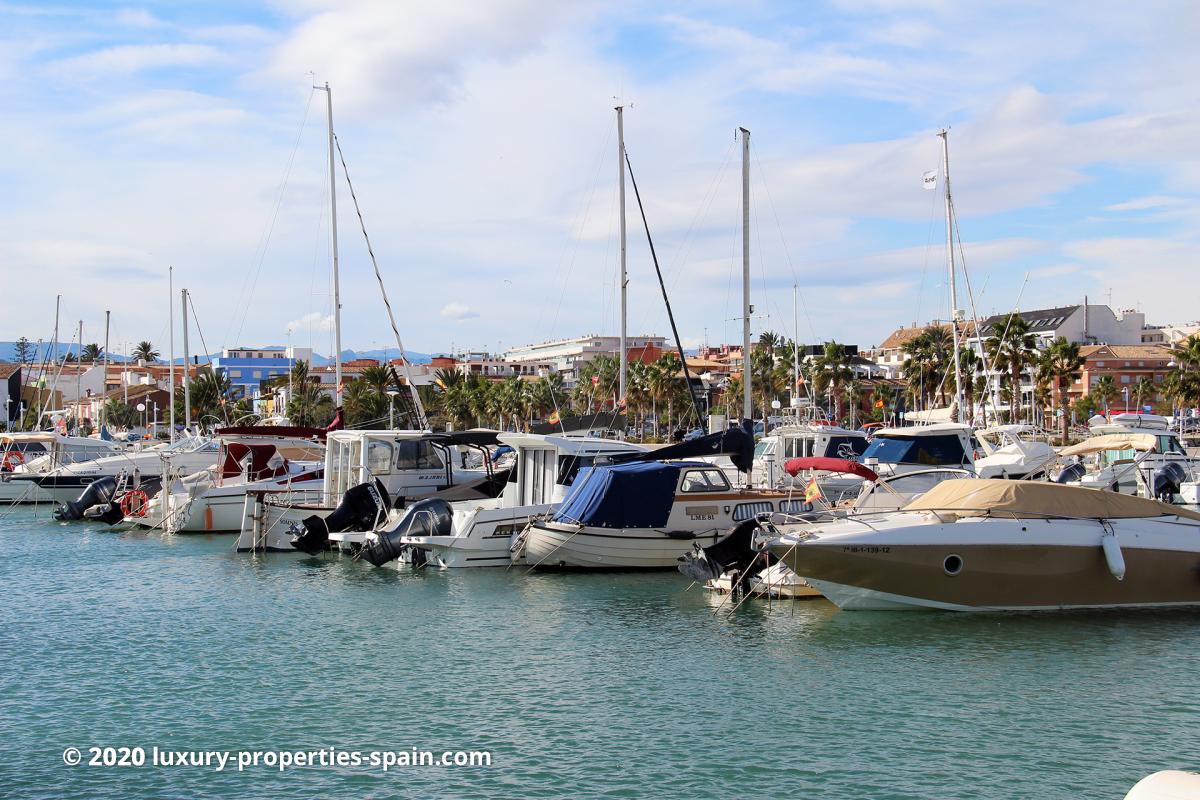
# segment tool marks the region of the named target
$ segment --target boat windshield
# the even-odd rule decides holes
[[[964,462],[965,456],[959,436],[953,434],[945,435],[901,436],[894,435],[876,436],[861,455],[864,461],[874,458],[881,463],[897,464],[946,465],[959,465]]]
[[[215,451],[219,448],[219,443],[214,440],[210,440],[200,437],[190,436],[181,439],[165,447],[163,451],[178,453],[190,452]]]

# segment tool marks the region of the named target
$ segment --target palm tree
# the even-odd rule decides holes
[[[290,376],[291,395],[287,407],[287,415],[296,426],[324,426],[329,424],[334,415],[333,399],[321,388],[319,377],[310,376],[308,363],[298,360],[293,366]],[[280,376],[279,382],[289,381],[288,376]]]
[[[1063,337],[1057,337],[1042,354],[1040,368],[1056,387],[1058,398],[1060,432],[1062,443],[1066,445],[1069,435],[1069,423],[1068,394],[1071,385],[1079,378],[1085,359],[1080,353],[1079,345],[1069,341]]]
[[[1116,386],[1112,376],[1105,375],[1099,378],[1096,383],[1091,389],[1091,393],[1099,404],[1103,407],[1106,416],[1108,415],[1111,403],[1114,402],[1119,395],[1119,391]]]
[[[134,407],[121,402],[114,397],[105,403],[104,410],[104,417],[106,423],[118,428],[128,429],[137,425],[141,417]]]
[[[133,352],[133,358],[149,362],[156,362],[160,354],[149,341],[143,341],[138,343]]]
[[[959,367],[963,384],[963,395],[966,408],[958,410],[958,419],[970,422],[974,419],[976,388],[976,378],[982,367],[982,361],[977,353],[969,347],[963,347],[959,352]]]
[[[228,424],[230,421],[228,396],[233,384],[224,373],[216,373],[210,368],[199,372],[190,382],[190,397],[194,419],[202,421],[207,416],[216,417]]]
[[[79,360],[93,363],[102,357],[102,350],[97,343],[89,343],[83,347]]]
[[[844,346],[834,341],[824,344],[824,352],[814,361],[814,389],[818,395],[827,392],[832,396],[834,411],[834,420],[840,422],[843,415],[843,387],[854,378],[854,372],[850,365]]]
[[[1152,403],[1157,399],[1158,393],[1158,389],[1156,385],[1149,377],[1143,376],[1136,381],[1131,388],[1131,393],[1136,397],[1135,401],[1136,405],[1139,410],[1143,407],[1143,398],[1147,399]]]
[[[1030,333],[1028,323],[1016,313],[1012,313],[993,325],[993,335],[984,342],[993,367],[1001,373],[1008,372],[1007,382],[1010,400],[1010,421],[1015,422],[1020,418],[1022,376],[1025,370],[1036,359],[1036,336]]]

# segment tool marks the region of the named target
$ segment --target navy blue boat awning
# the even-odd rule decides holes
[[[553,518],[554,522],[611,528],[660,528],[667,525],[681,468],[691,466],[710,466],[706,464],[644,462],[599,466],[581,471],[564,501]]]

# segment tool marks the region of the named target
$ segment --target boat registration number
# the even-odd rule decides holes
[[[885,554],[890,552],[890,546],[869,545],[871,546],[861,545],[859,546],[843,546],[843,552],[877,554]]]
[[[718,506],[691,506],[684,508],[685,512],[691,520],[709,521],[715,520],[718,510]]]

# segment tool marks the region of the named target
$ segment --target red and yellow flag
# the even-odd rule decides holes
[[[561,420],[559,413],[556,409],[555,411],[551,413],[547,420],[548,423],[553,424],[558,424]]]
[[[814,502],[817,498],[821,497],[821,491],[815,479],[815,478],[809,481],[805,490],[804,497],[805,502]]]

